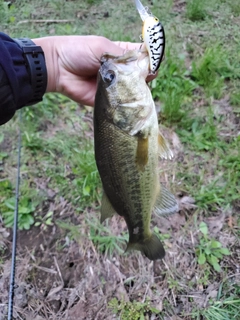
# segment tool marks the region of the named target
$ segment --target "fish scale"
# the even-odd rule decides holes
[[[121,132],[116,133],[116,128],[112,125],[106,125],[103,118],[104,136],[109,138],[102,141],[103,136],[98,132],[95,138],[95,143],[101,145],[101,149],[98,151],[96,161],[101,168],[102,176],[103,187],[109,199],[110,198],[114,197],[112,204],[118,213],[120,215],[125,217],[132,229],[140,225],[136,216],[140,212],[142,212],[142,204],[144,201],[144,206],[147,207],[147,215],[152,209],[152,204],[149,195],[153,192],[153,188],[157,186],[157,170],[153,170],[150,166],[143,172],[139,172],[132,160],[135,156],[137,145],[137,137],[130,143],[129,139],[130,137]],[[118,153],[112,154],[108,147],[108,146],[115,132],[114,141],[118,148]],[[129,211],[126,212],[125,203],[129,203]],[[146,181],[153,181],[154,178],[155,183],[146,183]],[[154,162],[158,162],[158,157],[157,154]],[[155,139],[155,148],[157,148],[157,139]],[[147,219],[146,224],[149,225],[150,219]],[[152,166],[157,168],[156,163],[153,163]],[[135,197],[135,200],[130,198]],[[111,176],[109,173],[111,170]],[[150,203],[147,205],[147,201]],[[112,194],[114,190],[114,195]]]

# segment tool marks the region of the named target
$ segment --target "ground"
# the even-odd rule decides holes
[[[23,123],[19,121],[18,114],[7,124],[0,129],[0,320],[5,319],[7,310],[12,244],[12,232],[10,227],[12,222],[15,193],[18,125],[22,133],[22,149],[19,221],[14,309],[14,319],[83,319],[149,319],[178,320],[203,319],[212,320],[239,319],[240,305],[240,187],[239,136],[240,132],[239,59],[239,19],[240,9],[238,1],[213,0],[206,2],[174,0],[161,4],[156,1],[144,1],[160,19],[165,27],[167,41],[165,58],[159,71],[159,77],[150,85],[159,115],[159,124],[174,153],[173,161],[159,161],[160,181],[176,195],[181,210],[170,217],[152,216],[152,227],[164,243],[167,255],[163,260],[152,262],[137,252],[124,253],[128,237],[126,225],[121,217],[116,216],[100,225],[101,186],[94,161],[93,140],[92,109],[75,103],[61,96],[52,94],[45,96],[43,102],[34,107],[25,108],[22,112]],[[138,41],[141,30],[141,23],[132,1],[117,1],[113,4],[109,1],[40,1],[3,2],[0,6],[1,30],[17,37],[26,36],[31,37],[60,34],[100,34],[115,40]]]

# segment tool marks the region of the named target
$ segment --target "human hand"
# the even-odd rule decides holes
[[[37,45],[41,46],[44,52],[45,56],[48,73],[48,79],[47,92],[58,92],[63,94],[75,101],[82,104],[93,106],[94,102],[97,84],[97,75],[100,65],[100,59],[103,53],[108,52],[114,55],[122,55],[127,50],[138,49],[141,44],[139,43],[121,42],[113,42],[106,38],[98,36],[52,36],[33,40]],[[152,79],[156,76],[151,76],[148,80]]]

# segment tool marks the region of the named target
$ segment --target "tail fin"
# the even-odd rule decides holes
[[[158,235],[152,234],[150,237],[140,242],[136,243],[130,243],[129,241],[126,251],[134,250],[138,250],[142,252],[147,258],[151,260],[155,260],[164,258],[165,254],[165,251],[161,242],[157,236]]]

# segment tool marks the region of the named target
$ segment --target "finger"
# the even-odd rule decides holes
[[[140,48],[142,44],[143,43],[136,43],[128,42],[114,41],[116,42],[112,42],[114,43],[119,47],[125,50],[136,50],[140,49]]]
[[[95,65],[98,66],[99,65],[99,61],[102,55],[103,54],[107,52],[113,55],[119,56],[124,54],[127,50],[139,50],[142,44],[140,43],[136,43],[126,42],[116,41],[114,42],[106,38],[102,37],[95,37],[95,41],[93,41],[89,42],[88,46],[93,55],[96,59],[95,61]]]

